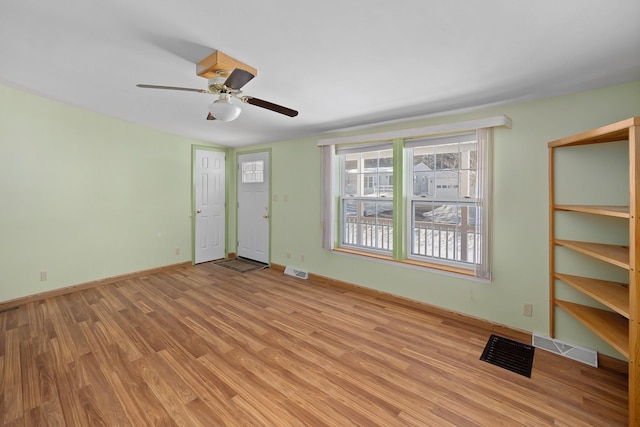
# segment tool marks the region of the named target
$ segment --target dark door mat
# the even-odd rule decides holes
[[[532,369],[535,347],[492,334],[489,339],[479,360],[481,360],[511,371],[530,378]]]
[[[215,264],[225,268],[227,268],[237,272],[244,273],[252,271],[260,270],[269,266],[263,263],[248,259],[239,257],[237,258],[224,260],[215,262]]]

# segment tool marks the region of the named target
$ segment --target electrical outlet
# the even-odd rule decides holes
[[[523,315],[527,317],[532,317],[533,306],[530,304],[525,303],[524,305],[523,303]]]
[[[292,256],[291,252],[287,252],[286,255],[286,256],[289,260]]]
[[[300,257],[301,262],[304,262],[305,261],[305,257],[304,254],[301,254]]]
[[[40,280],[43,281],[47,281],[48,279],[48,272],[44,271],[42,272],[40,272]]]
[[[180,248],[175,248],[175,255],[180,255]]]

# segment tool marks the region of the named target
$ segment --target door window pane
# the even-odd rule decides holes
[[[260,183],[264,182],[264,162],[261,160],[254,161],[250,161],[242,162],[241,168],[242,172],[242,183]]]

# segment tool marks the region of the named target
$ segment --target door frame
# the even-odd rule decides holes
[[[229,224],[229,195],[230,161],[229,148],[203,145],[197,145],[193,144],[191,147],[191,212],[190,216],[191,220],[191,259],[192,265],[195,265],[196,247],[196,181],[197,180],[195,167],[196,159],[196,151],[199,150],[225,152],[225,227],[225,237],[224,248],[225,258],[228,257],[228,244],[229,238],[228,234]]]
[[[244,150],[234,151],[234,160],[233,169],[235,173],[234,181],[235,185],[235,236],[233,241],[235,244],[235,251],[238,252],[238,231],[239,225],[238,210],[239,188],[239,158],[241,155],[258,153],[266,153],[269,161],[268,180],[268,206],[269,218],[268,225],[269,229],[268,256],[268,263],[270,266],[271,260],[272,226],[272,148],[259,148],[261,149]]]

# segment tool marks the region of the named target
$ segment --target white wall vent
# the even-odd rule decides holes
[[[284,272],[285,274],[304,279],[308,279],[308,272],[296,269],[290,266],[287,266]]]
[[[565,343],[559,340],[535,334],[532,335],[532,345],[534,346],[568,358],[574,360],[581,362],[594,367],[598,367],[598,362],[597,351],[589,348],[581,347],[576,345]]]

